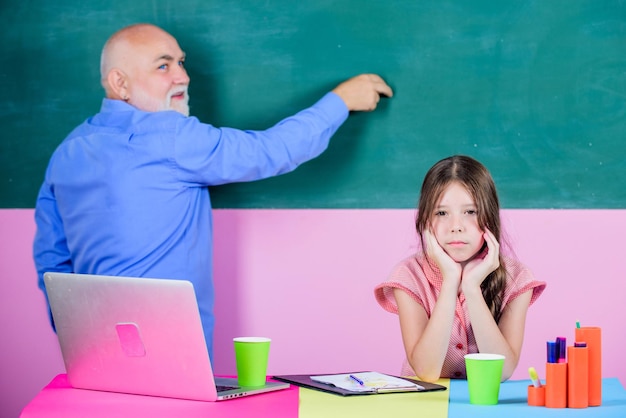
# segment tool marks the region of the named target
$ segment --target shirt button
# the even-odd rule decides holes
[[[457,373],[456,371],[454,375],[456,375],[454,376],[458,378],[459,377],[463,374],[462,373],[457,371]]]
[[[457,350],[458,349],[463,349],[463,344],[459,343],[456,345]]]

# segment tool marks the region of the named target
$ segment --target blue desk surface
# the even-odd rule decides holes
[[[565,408],[561,409],[527,406],[527,388],[530,383],[530,380],[508,381],[501,385],[499,397],[499,402],[497,406],[470,405],[466,380],[451,380],[448,417],[470,417],[475,416],[483,418],[498,417],[531,417],[535,418],[544,417],[615,417],[626,418],[626,392],[617,378],[604,378],[603,383],[602,407],[592,407],[581,409],[573,409]]]

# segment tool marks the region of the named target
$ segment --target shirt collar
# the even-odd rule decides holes
[[[434,262],[434,261],[428,259],[423,253],[418,256],[418,261],[422,267],[424,273],[426,278],[431,285],[437,289],[440,290],[442,286],[443,280],[442,274],[440,270]]]
[[[104,98],[102,102],[101,108],[101,112],[110,113],[108,112],[131,111],[137,111],[138,109],[124,101],[114,99]]]

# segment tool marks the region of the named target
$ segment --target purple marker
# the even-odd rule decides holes
[[[566,361],[566,338],[564,337],[557,337],[556,342],[558,352],[557,355],[557,362],[560,363],[565,363]]]
[[[550,363],[557,363],[557,355],[558,353],[557,346],[556,342],[552,341],[547,341],[547,362]]]
[[[575,342],[574,347],[582,348],[586,348],[587,346],[586,342]]]

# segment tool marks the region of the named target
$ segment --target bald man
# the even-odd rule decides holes
[[[299,165],[321,154],[327,147],[331,137],[347,118],[350,111],[370,111],[376,108],[381,95],[391,97],[392,89],[377,75],[363,74],[343,82],[312,106],[264,131],[244,131],[228,128],[218,128],[189,116],[189,77],[184,67],[185,55],[174,37],[154,25],[138,24],[124,28],[112,35],[103,48],[101,59],[101,80],[105,94],[100,111],[75,128],[53,153],[36,204],[35,217],[37,228],[33,249],[39,286],[45,292],[43,274],[47,271],[189,280],[194,284],[207,345],[212,358],[214,318],[212,223],[211,204],[207,186],[258,180],[292,171]]]

